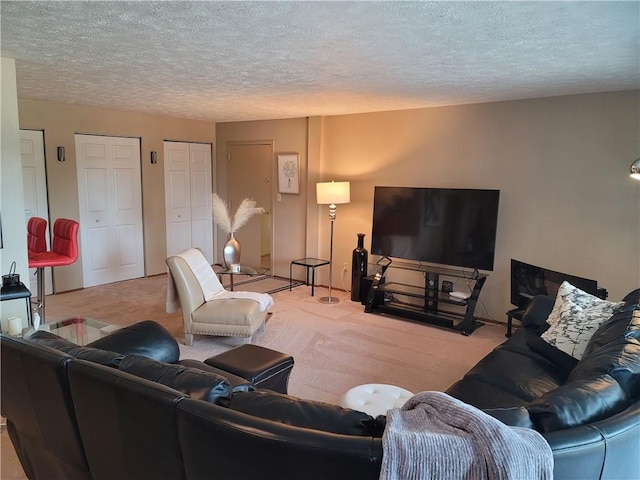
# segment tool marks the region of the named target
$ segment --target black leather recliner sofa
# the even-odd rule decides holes
[[[382,458],[381,421],[363,413],[256,387],[251,381],[195,360],[178,360],[179,352],[176,342],[163,328],[153,322],[142,322],[120,330],[83,348],[43,331],[26,340],[2,336],[2,415],[6,417],[11,440],[29,478],[118,478],[325,479],[378,479]],[[537,428],[549,442],[554,454],[556,478],[604,479],[637,478],[640,474],[640,328],[639,289],[625,297],[625,306],[595,332],[583,357],[577,365],[541,344],[539,338],[554,300],[537,296],[522,320],[522,327],[448,389],[447,393],[485,410],[508,424]],[[616,382],[619,389],[596,389],[604,378],[609,386]]]

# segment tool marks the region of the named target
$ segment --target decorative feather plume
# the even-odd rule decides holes
[[[214,216],[214,222],[227,234],[234,233],[247,222],[253,215],[265,213],[265,209],[260,207],[256,207],[256,201],[249,199],[244,199],[241,203],[232,219],[228,206],[217,194],[212,194],[212,208]]]
[[[213,219],[216,224],[227,234],[232,233],[232,224],[230,215],[229,210],[227,204],[216,194],[212,194],[212,201]]]
[[[264,208],[256,207],[256,201],[249,199],[244,199],[241,203],[236,212],[231,226],[233,232],[237,231],[241,227],[255,214],[261,214],[265,213]]]

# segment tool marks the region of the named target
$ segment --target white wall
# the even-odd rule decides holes
[[[28,285],[28,266],[27,243],[20,145],[15,63],[14,59],[0,58],[1,85],[0,152],[0,210],[2,222],[3,247],[0,251],[1,274],[8,273],[12,262],[16,262],[18,273],[22,282]],[[8,316],[18,315],[22,317],[26,326],[26,313],[25,299],[0,302],[0,317],[2,321],[2,329],[6,330],[6,320]]]

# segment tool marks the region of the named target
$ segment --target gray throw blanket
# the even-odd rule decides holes
[[[409,399],[402,408],[389,410],[384,434],[382,439],[384,452],[380,480],[465,479],[551,479],[553,475],[553,457],[551,449],[541,434],[531,429],[508,426],[478,409],[441,392],[421,392]]]

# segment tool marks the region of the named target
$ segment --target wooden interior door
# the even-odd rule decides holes
[[[228,160],[228,183],[229,201],[233,215],[243,199],[248,198],[255,200],[258,206],[266,210],[267,214],[255,216],[234,235],[241,244],[241,264],[255,268],[262,267],[272,271],[272,235],[271,210],[271,177],[273,169],[273,147],[271,143],[253,143],[239,144],[227,144]]]

